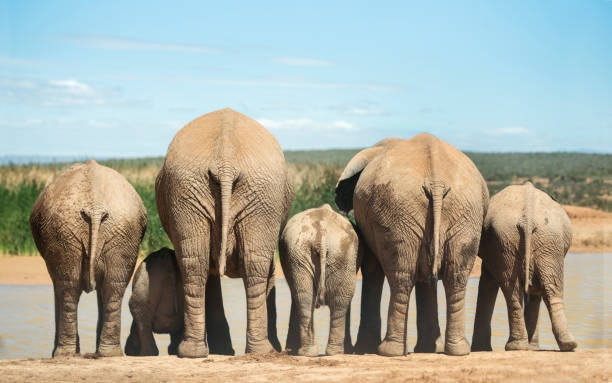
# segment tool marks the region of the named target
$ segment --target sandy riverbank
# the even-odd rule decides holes
[[[612,214],[594,209],[566,205],[565,208],[572,222],[574,233],[572,245],[569,253],[612,253]],[[30,256],[0,256],[0,284],[23,285],[46,285],[51,283],[44,261],[38,254]],[[480,259],[477,258],[471,277],[480,277]],[[277,264],[276,271],[277,277],[283,278],[281,267]]]
[[[473,353],[464,357],[451,357],[441,354],[413,354],[403,357],[388,358],[375,355],[347,355],[314,358],[298,357],[283,354],[245,355],[236,357],[214,356],[204,359],[180,359],[176,357],[128,357],[97,359],[79,357],[67,359],[17,360],[0,360],[0,382],[37,381],[90,381],[103,382],[112,381],[153,382],[180,381],[185,382],[208,381],[256,382],[277,382],[290,381],[366,382],[373,381],[398,382],[412,381],[433,382],[467,381],[486,382],[500,381],[509,382],[522,382],[526,381],[555,382],[575,381],[606,382],[612,379],[612,349],[598,349],[564,353],[553,351],[527,352],[495,352]]]

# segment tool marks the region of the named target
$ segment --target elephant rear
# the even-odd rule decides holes
[[[292,303],[287,345],[287,349],[300,355],[317,356],[318,352],[314,343],[313,328],[307,323],[312,323],[314,309],[326,304],[330,309],[330,331],[326,354],[351,353],[353,349],[350,337],[350,303],[354,293],[358,260],[359,242],[357,234],[348,220],[332,210],[330,206],[326,204],[318,208],[309,209],[295,215],[288,222],[281,236],[279,244],[279,254],[284,273],[291,291]]]
[[[146,211],[139,196],[125,178],[115,171],[91,160],[84,164],[75,164],[59,176],[43,190],[33,207],[30,220],[32,231],[37,247],[45,261],[53,283],[56,303],[56,336],[53,356],[66,355],[80,352],[76,323],[76,308],[81,291],[97,290],[100,317],[98,325],[96,353],[101,356],[123,355],[119,343],[120,305],[126,287],[134,269],[140,244],[146,229],[147,221]]]

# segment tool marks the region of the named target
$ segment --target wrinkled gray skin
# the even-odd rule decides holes
[[[347,165],[336,187],[336,202],[339,208],[346,212],[354,209],[355,218],[370,250],[376,257],[366,257],[363,266],[362,319],[355,352],[375,352],[388,356],[406,355],[408,351],[406,337],[408,304],[412,288],[416,286],[418,343],[415,348],[416,352],[442,351],[437,309],[436,278],[442,279],[445,289],[447,305],[447,325],[443,352],[449,355],[464,355],[469,353],[470,347],[465,337],[464,303],[467,280],[477,254],[482,224],[488,203],[488,192],[485,182],[476,167],[465,155],[449,144],[428,134],[421,134],[408,140],[388,139],[358,153]],[[388,313],[387,334],[380,344],[380,295],[385,275],[389,282],[391,294]]]
[[[131,356],[155,356],[159,355],[153,334],[170,334],[171,342],[168,348],[168,355],[176,355],[178,346],[182,340],[184,326],[183,315],[184,311],[182,282],[174,251],[164,247],[156,252],[149,254],[136,270],[132,284],[132,293],[129,303],[130,310],[133,320],[129,335],[125,347],[125,354]],[[210,352],[214,354],[234,355],[229,334],[229,328],[224,313],[219,276],[210,276],[207,281],[206,292],[206,327],[208,339],[213,339],[210,343]]]
[[[563,280],[564,258],[571,244],[572,234],[571,223],[564,209],[548,195],[529,183],[509,186],[492,197],[484,224],[479,254],[483,261],[479,287],[472,346],[472,351],[491,351],[491,319],[499,287],[501,288],[507,303],[510,331],[510,335],[505,350],[525,350],[539,348],[537,327],[540,304],[542,296],[550,315],[553,331],[560,350],[571,351],[578,346],[568,329],[563,300]]]
[[[326,204],[318,208],[309,209],[293,216],[288,222],[281,236],[279,254],[283,271],[291,292],[292,302],[286,349],[302,356],[317,356],[318,352],[315,342],[313,313],[315,308],[325,304],[330,307],[330,329],[326,355],[334,355],[344,353],[350,354],[353,350],[350,334],[350,305],[355,289],[357,267],[361,260],[358,256],[360,250],[358,236],[350,221],[332,210],[330,205]]]
[[[53,283],[55,303],[55,322],[56,326],[53,356],[67,356],[80,353],[77,319],[77,307],[81,293],[97,290],[98,318],[96,337],[96,353],[100,356],[123,356],[120,344],[121,314],[121,302],[136,263],[139,247],[147,225],[146,210],[139,196],[125,178],[115,171],[91,160],[84,164],[74,164],[45,188],[35,203],[30,216],[30,223],[34,240],[45,262]]]
[[[184,338],[178,349],[178,357],[206,357],[209,351],[205,334],[205,288],[209,274],[243,278],[247,300],[247,337],[246,352],[264,353],[281,347],[276,334],[276,321],[274,279],[274,261],[276,244],[288,215],[293,195],[283,154],[277,141],[268,131],[255,121],[228,108],[199,117],[180,130],[171,143],[164,163],[156,181],[156,199],[162,225],[173,243],[184,286],[184,309],[185,329]]]

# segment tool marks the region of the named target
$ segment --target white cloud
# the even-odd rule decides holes
[[[330,122],[317,122],[307,118],[298,119],[276,120],[262,118],[256,120],[261,124],[268,129],[277,130],[294,130],[298,129],[319,130],[336,130],[353,131],[360,130],[352,123],[341,120]]]
[[[125,38],[101,37],[68,37],[61,40],[92,48],[120,51],[132,51],[136,50],[143,51],[167,51],[193,53],[213,53],[218,52],[214,49],[199,45],[170,43],[155,42]]]
[[[291,66],[306,67],[328,67],[334,65],[330,61],[314,59],[306,58],[297,58],[285,57],[283,58],[279,58],[275,59],[275,61],[282,64]]]
[[[526,128],[519,126],[506,126],[508,127],[504,127],[491,131],[490,133],[497,136],[513,135],[518,136],[529,136],[534,135],[532,131]]]
[[[70,79],[68,80],[53,80],[49,81],[49,84],[55,87],[57,87],[60,92],[64,92],[68,94],[77,95],[86,95],[94,93],[93,88],[89,85],[76,80]]]
[[[119,90],[115,88],[98,89],[90,84],[74,79],[55,79],[43,81],[37,80],[12,79],[0,78],[0,102],[4,102],[20,104],[31,104],[48,106],[69,105],[106,105],[120,102],[121,106],[130,104],[124,100],[119,100]]]
[[[25,119],[27,120],[14,121],[0,120],[0,126],[5,127],[17,128],[22,127],[28,127],[41,125],[44,121],[40,119]]]
[[[348,131],[350,131],[357,130],[354,125],[355,124],[341,120],[337,120],[339,121],[336,121],[331,124],[333,127]]]

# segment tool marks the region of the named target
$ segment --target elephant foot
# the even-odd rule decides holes
[[[169,345],[167,349],[168,355],[178,355],[178,346],[176,345],[171,345],[173,344]]]
[[[270,344],[270,343],[267,339],[262,342],[256,344],[250,343],[247,342],[245,353],[251,353],[262,354],[271,353],[276,351],[274,347]]]
[[[340,345],[334,345],[328,344],[326,350],[325,354],[328,356],[338,355],[343,354],[349,354],[353,352],[346,352],[346,346]]]
[[[354,353],[362,355],[365,354],[376,354],[378,347],[380,344],[380,336],[377,340],[375,337],[368,337],[362,336],[364,337],[359,337],[354,347]]]
[[[529,350],[531,351],[535,351],[539,350],[539,342],[529,342]]]
[[[184,340],[179,344],[177,355],[182,358],[204,358],[208,356],[209,352],[207,345],[204,341],[192,341]]]
[[[301,356],[313,357],[317,357],[318,355],[318,351],[316,345],[312,345],[308,346],[300,347],[297,351],[296,355]]]
[[[77,356],[81,356],[79,352],[77,352],[77,347],[75,346],[57,346],[54,350],[52,354],[53,359],[54,358],[68,358]]]
[[[224,355],[228,355],[232,356],[235,355],[235,351],[232,346],[231,343],[231,339],[229,342],[225,341],[221,342],[215,342],[211,343],[209,340],[209,349],[211,354]]]
[[[563,336],[557,341],[560,351],[572,351],[577,347],[577,343],[576,342],[571,334],[566,334],[568,335]]]
[[[473,343],[471,346],[471,352],[476,352],[493,351],[490,342],[488,343],[482,343],[478,342],[480,343]]]
[[[454,342],[446,341],[444,351],[445,354],[451,356],[462,356],[470,354],[470,345],[465,338],[461,338],[458,342]]]
[[[101,357],[115,357],[124,356],[123,352],[119,344],[113,345],[106,345],[100,344],[97,351],[96,352],[96,356]]]
[[[444,341],[441,335],[435,341],[435,343],[422,341],[420,343],[417,339],[417,343],[414,349],[414,353],[444,353]]]
[[[378,347],[378,354],[384,356],[400,356],[404,355],[404,346],[403,342],[399,342],[384,340]]]
[[[530,346],[529,342],[525,339],[519,339],[515,340],[511,340],[506,343],[505,350],[508,351],[526,351],[530,350]]]

